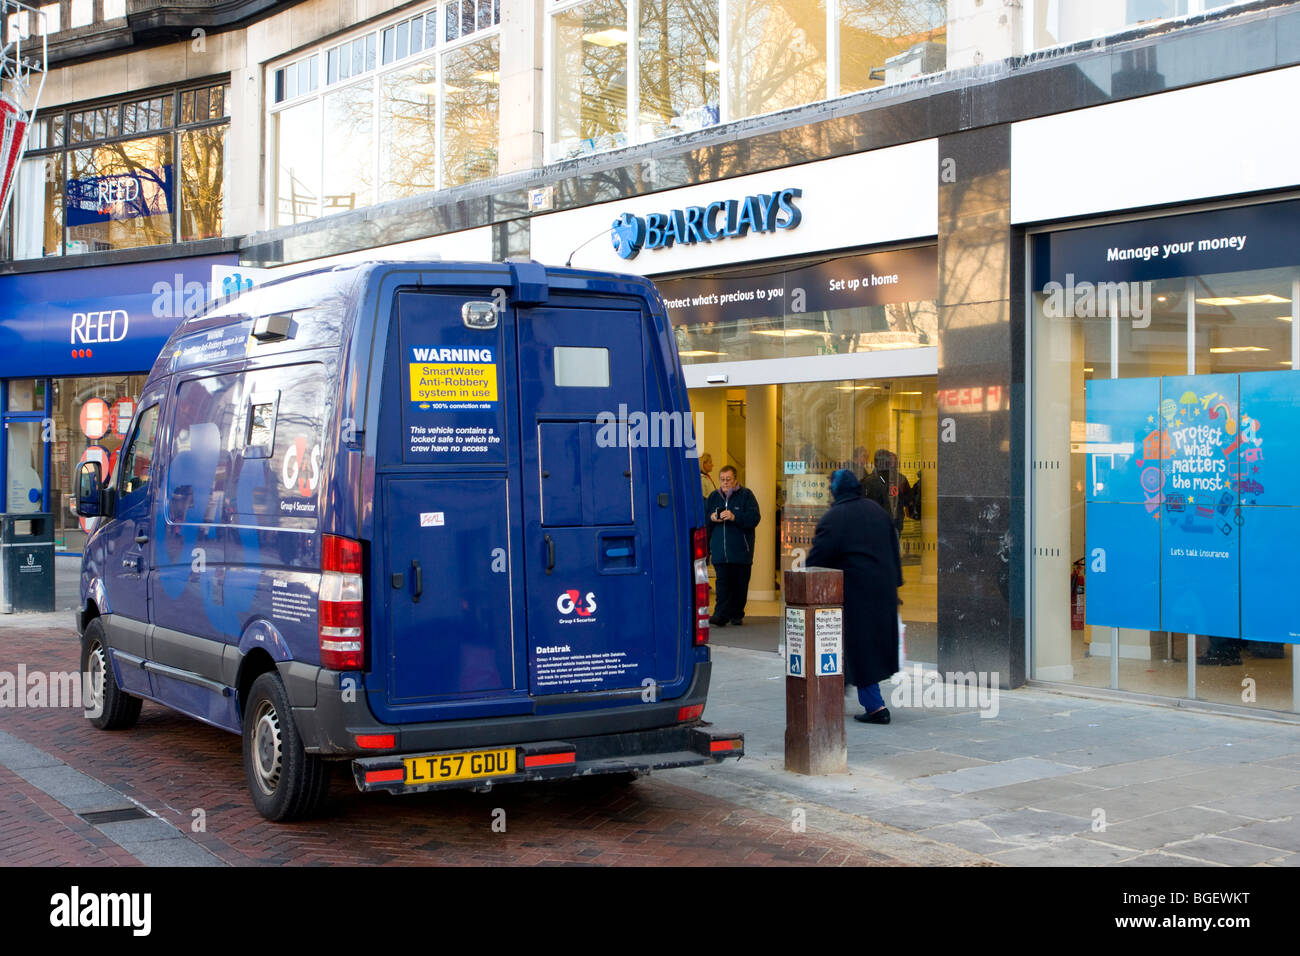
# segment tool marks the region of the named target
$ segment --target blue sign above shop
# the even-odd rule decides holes
[[[1300,590],[1294,586],[1291,556],[1300,526],[1300,373],[1284,371],[1117,380],[1091,380],[1087,387],[1087,602],[1089,624],[1276,642],[1300,642]]]
[[[1096,282],[1136,282],[1294,266],[1297,241],[1297,224],[1300,220],[1300,201],[1286,201],[1046,233],[1033,237],[1033,286],[1041,290],[1050,283],[1073,284],[1076,278]]]
[[[238,258],[234,254],[0,276],[0,378],[145,372],[150,368],[180,320],[205,308],[209,301],[213,265],[234,265]]]

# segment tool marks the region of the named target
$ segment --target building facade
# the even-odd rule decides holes
[[[1287,430],[1300,347],[1299,133],[1277,112],[1300,93],[1300,6],[1281,2],[1002,0],[639,0],[254,3],[195,9],[76,0],[48,5],[52,68],[11,210],[1,273],[8,506],[66,510],[64,465],[114,451],[104,424],[127,412],[155,334],[201,300],[274,275],[362,257],[528,258],[652,276],[669,306],[705,452],[736,467],[762,508],[750,597],[758,609],[778,600],[780,571],[803,562],[833,468],[882,473],[903,551],[908,656],[948,672],[995,671],[1004,687],[1030,680],[1279,713],[1300,713],[1299,599],[1273,584],[1293,520]],[[1242,411],[1256,393],[1269,396],[1272,419]],[[71,513],[60,516],[64,549],[77,551]],[[119,287],[122,302],[88,301]]]

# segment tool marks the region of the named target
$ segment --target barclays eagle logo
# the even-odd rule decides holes
[[[629,260],[636,257],[643,247],[646,232],[645,223],[641,218],[625,212],[613,222],[611,229],[611,242],[616,253],[624,260]]]

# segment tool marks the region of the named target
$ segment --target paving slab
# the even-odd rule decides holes
[[[1021,757],[983,766],[967,768],[950,773],[927,778],[926,783],[931,786],[954,791],[970,792],[1050,777],[1072,774],[1076,768],[1034,757]]]
[[[1113,822],[1108,817],[1105,831],[1083,833],[1083,838],[1109,844],[1131,847],[1137,850],[1150,850],[1168,848],[1173,844],[1234,829],[1247,821],[1243,818],[1223,812],[1196,807],[1186,807],[1175,810],[1164,811],[1125,821]],[[1103,801],[1101,808],[1106,809]]]
[[[1177,844],[1170,849],[1180,855],[1191,856],[1211,862],[1234,866],[1249,866],[1270,861],[1276,861],[1288,855],[1285,851],[1217,836],[1209,836]]]
[[[1281,822],[1256,822],[1223,832],[1221,835],[1228,838],[1293,852],[1300,852],[1300,828],[1293,819]]]
[[[1100,788],[1077,782],[1071,774],[971,792],[967,794],[967,799],[993,807],[1010,810],[1024,808],[1043,809],[1042,804],[1067,797],[1102,792]]]
[[[1300,786],[1284,789],[1229,796],[1203,805],[1213,809],[1221,809],[1236,814],[1261,820],[1273,820],[1300,816]]]
[[[1089,819],[1033,809],[1020,809],[981,817],[979,822],[994,832],[1001,840],[1044,841],[1054,837],[1071,836],[1088,830],[1091,824]]]
[[[1070,837],[1063,840],[1045,843],[1030,847],[1023,847],[992,853],[989,859],[1002,864],[1012,866],[1101,866],[1114,864],[1134,857],[1134,851],[1128,848],[1108,846],[1075,837]]]

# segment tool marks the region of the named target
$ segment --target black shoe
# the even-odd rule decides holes
[[[728,622],[724,619],[716,617],[710,617],[710,623],[712,627],[725,627]]]
[[[1243,662],[1239,655],[1230,657],[1207,654],[1197,659],[1197,666],[1240,666]]]
[[[853,719],[858,722],[877,724],[889,724],[891,720],[890,713],[887,707],[871,713],[864,713],[855,715]]]
[[[735,618],[730,621],[731,624],[735,626],[739,626],[743,625],[743,618]]]

